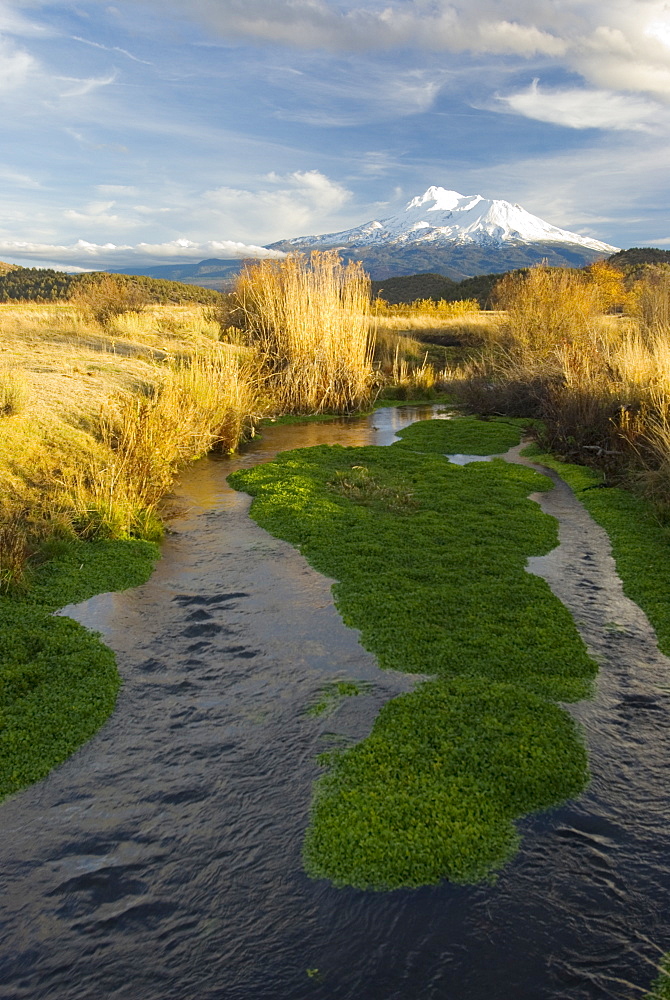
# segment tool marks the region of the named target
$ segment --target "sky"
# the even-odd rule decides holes
[[[392,215],[431,185],[515,202],[554,225],[622,247],[646,245],[670,247],[670,0],[187,0],[146,0],[64,3],[53,0],[0,0],[0,260],[27,265],[107,269],[264,254],[263,246],[283,238],[333,232]]]

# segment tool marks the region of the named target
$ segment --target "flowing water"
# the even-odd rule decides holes
[[[645,616],[622,595],[605,537],[562,483],[538,501],[561,522],[561,545],[551,555],[529,561],[570,608],[601,668],[596,699],[570,707],[587,731],[593,779],[578,802],[522,821],[523,849],[493,885],[432,887],[384,894],[338,889],[304,876],[299,856],[319,751],[368,733],[381,704],[417,679],[379,670],[333,609],[329,584],[292,547],[267,535],[248,516],[249,497],[230,490],[225,480],[230,470],[270,459],[277,450],[320,443],[387,444],[404,424],[433,415],[428,408],[386,409],[360,421],[273,427],[243,457],[202,460],[185,473],[179,493],[184,507],[153,578],[138,589],[94,598],[65,612],[103,635],[116,654],[125,681],[115,713],[99,734],[48,778],[2,804],[0,997],[33,1000],[513,1000],[632,998],[652,979],[660,948],[669,948],[670,853],[668,760],[670,756],[670,664],[658,652]],[[352,678],[368,683],[365,695],[345,699],[333,715],[313,717],[304,712],[330,681]]]

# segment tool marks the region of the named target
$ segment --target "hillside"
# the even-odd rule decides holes
[[[495,272],[465,279],[459,282],[455,282],[445,276],[435,273],[429,273],[395,277],[372,282],[372,295],[383,299],[391,304],[408,303],[421,299],[428,299],[454,301],[469,299],[476,299],[482,309],[491,306],[491,291],[506,272]]]
[[[7,264],[8,271],[0,270],[0,302],[17,301],[27,301],[46,302],[67,300],[80,291],[109,275],[105,272],[89,272],[81,274],[74,274],[48,269],[13,267]],[[214,290],[188,284],[142,276],[117,275],[119,281],[141,293],[141,298],[148,303],[160,304],[194,302],[216,304],[220,299],[220,294]]]
[[[621,250],[617,253],[612,255],[608,258],[608,263],[617,268],[623,270],[641,265],[652,264],[665,264],[670,265],[670,250],[663,250],[658,248],[648,247],[639,248],[635,247],[627,250]]]
[[[195,263],[168,264],[145,268],[129,268],[121,269],[118,273],[135,276],[142,275],[159,279],[179,282],[217,290],[224,290],[240,271],[247,261],[238,258],[232,259],[209,258]]]

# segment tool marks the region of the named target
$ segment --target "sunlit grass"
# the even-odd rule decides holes
[[[545,420],[544,442],[548,449],[603,469],[616,481],[625,483],[653,501],[662,517],[670,516],[670,273],[664,266],[646,268],[641,279],[626,287],[622,274],[603,264],[581,271],[540,267],[506,277],[498,290],[499,301],[508,309],[500,320],[498,337],[479,356],[469,360],[452,376],[451,388],[473,412],[534,416]],[[603,306],[625,310],[623,314],[603,315]]]
[[[43,553],[44,562],[33,570],[32,589],[0,598],[0,799],[40,779],[69,756],[98,730],[114,708],[120,681],[113,654],[98,637],[68,618],[54,616],[51,612],[67,603],[80,601],[96,593],[139,585],[149,576],[158,553],[156,546],[142,541],[84,543],[76,540],[60,540]]]
[[[114,327],[86,323],[72,306],[13,304],[0,307],[0,371],[8,374],[0,383],[13,390],[12,403],[5,408],[0,439],[0,589],[20,582],[28,560],[53,533],[58,536],[157,537],[161,530],[157,509],[181,466],[214,446],[230,452],[252,430],[257,408],[257,371],[247,351],[213,340],[209,331],[198,331],[196,319],[203,314],[200,306],[151,307],[136,317],[144,325],[123,338]],[[113,320],[130,323],[130,313]],[[159,324],[171,332],[159,332]]]
[[[531,427],[534,421],[523,418],[480,418],[460,416],[454,419],[419,421],[399,431],[400,442],[395,442],[393,447],[407,447],[416,451],[443,454],[487,455],[502,454],[520,443],[523,431]]]
[[[375,394],[375,379],[372,363],[374,332],[370,314],[370,281],[359,263],[344,264],[335,251],[309,255],[292,254],[281,260],[262,260],[245,269],[237,282],[235,293],[244,330],[257,353],[268,388],[280,412],[304,413],[329,411],[354,412],[369,405]]]

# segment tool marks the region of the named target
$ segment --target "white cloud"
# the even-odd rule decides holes
[[[117,77],[116,71],[103,77],[78,78],[68,77],[55,77],[59,81],[69,85],[66,90],[62,91],[59,96],[62,98],[79,97],[89,94],[90,92],[109,85],[115,81]]]
[[[533,119],[576,129],[595,128],[613,130],[648,130],[652,124],[662,121],[667,125],[667,112],[662,106],[643,98],[619,94],[609,91],[578,88],[548,90],[540,89],[537,78],[528,88],[509,95],[496,95],[496,100],[505,105],[509,111]]]
[[[152,62],[142,59],[134,55],[127,50],[118,46],[109,46],[78,36],[71,36],[72,40],[104,51],[117,52],[131,60],[140,64],[149,66],[154,65]]]
[[[96,184],[96,189],[100,194],[108,196],[135,196],[139,193],[137,188],[133,185],[109,184]]]
[[[647,94],[670,101],[670,10],[666,0],[575,0],[559,4],[551,0],[396,0],[381,8],[375,2],[350,3],[347,7],[324,0],[191,0],[188,13],[227,40],[246,39],[267,44],[345,52],[385,51],[414,49],[453,53],[495,54],[530,58],[543,57],[581,75],[591,86]],[[174,8],[183,14],[183,5],[171,0]]]
[[[70,245],[60,245],[37,242],[0,240],[0,255],[19,260],[40,260],[55,265],[65,265],[86,268],[143,265],[152,265],[164,263],[185,263],[213,257],[224,259],[263,258],[282,258],[284,254],[261,247],[233,241],[211,241],[200,243],[181,238],[164,243],[141,243],[134,245],[97,244],[82,240]]]
[[[317,170],[293,172],[282,176],[272,173],[266,176],[264,184],[255,191],[223,186],[204,193],[204,207],[225,230],[236,232],[243,230],[258,233],[260,238],[269,242],[293,234],[309,232],[314,225],[322,232],[327,225],[329,218],[339,211],[351,198],[351,192],[339,183],[332,180]]]
[[[403,117],[428,111],[434,103],[449,74],[441,70],[414,69],[404,70],[394,67],[391,72],[386,66],[352,64],[352,60],[330,67],[328,75],[324,75],[323,58],[309,72],[303,71],[299,75],[282,73],[271,75],[271,81],[279,91],[283,90],[291,94],[291,108],[275,112],[278,119],[321,127],[328,126],[340,127],[377,122],[383,119]]]
[[[409,0],[379,9],[359,5],[344,9],[321,0],[191,0],[191,12],[227,38],[252,38],[260,41],[300,48],[320,48],[336,51],[386,50],[401,47],[418,46],[435,50],[513,53],[526,56],[541,53],[559,56],[565,49],[564,40],[536,24],[524,24],[515,14],[519,4],[506,0],[475,4],[460,0],[450,3],[441,0],[428,4],[423,0]]]
[[[29,175],[8,167],[0,166],[0,179],[5,185],[9,185],[26,190],[35,190],[42,189],[43,185],[34,178]]]
[[[132,220],[126,219],[115,213],[110,212],[116,203],[112,200],[109,201],[95,201],[88,203],[83,212],[72,209],[65,210],[63,214],[64,218],[89,227],[100,227],[127,228],[136,225]]]
[[[17,47],[10,41],[0,37],[0,95],[11,93],[24,86],[36,71],[37,67],[36,60],[26,51]]]

